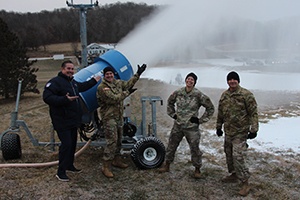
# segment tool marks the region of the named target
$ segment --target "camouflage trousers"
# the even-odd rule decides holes
[[[185,137],[189,145],[191,154],[191,159],[193,166],[201,168],[202,164],[202,152],[201,152],[199,147],[200,137],[200,132],[198,127],[194,128],[189,128],[187,129],[182,127],[176,123],[175,122],[171,131],[166,152],[166,162],[170,163],[174,161],[175,154],[176,150],[183,138],[184,137]]]
[[[237,177],[243,182],[244,182],[249,179],[250,175],[250,173],[246,162],[247,156],[247,146],[248,146],[246,142],[247,140],[247,133],[238,135],[234,136],[231,136],[225,135],[224,148],[224,149],[226,156],[226,161],[229,174],[230,173],[236,173]]]
[[[121,154],[120,153],[121,148],[122,132],[123,120],[110,119],[108,120],[103,120],[103,126],[105,137],[106,142],[106,146],[104,147],[104,151],[103,160],[108,161],[110,161],[114,159],[115,155]]]

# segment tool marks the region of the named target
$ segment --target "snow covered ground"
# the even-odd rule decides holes
[[[248,141],[249,146],[254,148],[260,151],[275,152],[279,152],[283,151],[287,152],[292,151],[300,154],[300,136],[299,132],[300,122],[300,117],[290,117],[288,118],[281,118],[273,120],[267,123],[260,123],[260,129],[257,138],[253,140]]]

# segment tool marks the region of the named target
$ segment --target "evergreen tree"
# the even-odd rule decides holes
[[[22,78],[22,88],[21,93],[29,92],[40,93],[36,87],[37,83],[36,75],[34,73],[38,71],[38,68],[33,68],[29,67],[36,61],[29,61],[26,55],[26,49],[20,42],[19,38],[13,33],[9,30],[7,25],[0,17],[0,39],[1,37],[0,44],[0,95],[5,98],[9,98],[11,96],[16,96],[18,87],[18,80]]]

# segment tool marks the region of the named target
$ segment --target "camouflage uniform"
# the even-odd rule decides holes
[[[210,99],[200,91],[195,88],[187,94],[185,87],[177,90],[171,94],[168,100],[168,104],[167,111],[168,115],[172,117],[177,116],[177,120],[174,120],[174,124],[170,134],[169,141],[166,154],[166,162],[170,163],[174,161],[175,152],[179,144],[184,136],[185,136],[190,147],[192,164],[196,167],[202,167],[202,153],[199,148],[200,136],[200,132],[198,126],[198,124],[190,122],[191,117],[198,117],[198,113],[201,106],[205,107],[205,111],[199,120],[199,124],[209,121],[212,116],[214,112],[214,107]],[[176,105],[176,111],[175,108],[175,103]]]
[[[229,173],[235,173],[242,182],[245,182],[250,176],[249,170],[245,162],[246,158],[247,146],[247,139],[249,131],[255,133],[258,131],[258,123],[257,104],[254,96],[251,92],[244,88],[238,86],[236,91],[230,93],[229,89],[224,92],[221,96],[219,103],[217,121],[216,129],[221,129],[224,123],[225,138],[224,145],[224,149],[226,156],[226,160]]]
[[[129,81],[115,80],[111,83],[108,82],[104,79],[98,87],[96,97],[97,95],[97,99],[99,106],[99,111],[101,119],[103,123],[104,130],[106,142],[107,144],[104,150],[104,154],[103,159],[106,161],[113,160],[116,154],[120,154],[122,134],[123,120],[123,114],[124,108],[123,101],[126,97],[130,95],[128,89],[134,86],[134,84],[139,80],[139,75],[135,74]]]

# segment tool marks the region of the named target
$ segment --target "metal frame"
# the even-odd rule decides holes
[[[79,9],[80,27],[80,36],[82,49],[81,54],[81,67],[83,68],[88,66],[87,55],[87,33],[86,20],[87,10],[92,8],[98,6],[98,2],[97,0],[94,4],[92,1],[92,0],[90,4],[73,4],[73,0],[71,0],[71,2],[70,4],[67,0],[66,2],[67,6]]]
[[[135,136],[131,139],[135,140],[131,143],[122,143],[122,149],[130,149],[134,146],[135,142],[145,137],[150,136],[157,137],[156,122],[156,102],[159,101],[161,102],[161,105],[163,105],[163,101],[161,97],[155,96],[150,96],[146,97],[141,97],[142,109],[142,120],[141,124],[137,129]],[[18,111],[21,89],[22,81],[21,79],[17,81],[19,81],[18,88],[15,111],[11,112],[11,123],[9,128],[3,132],[0,136],[0,142],[5,134],[9,132],[19,132],[21,127],[23,127],[27,135],[34,146],[50,146],[51,150],[55,151],[55,146],[60,145],[60,142],[55,142],[54,135],[54,130],[52,131],[49,142],[39,142],[32,134],[27,125],[25,121],[21,120],[18,120]],[[151,106],[151,121],[148,125],[148,132],[146,131],[147,127],[146,118],[146,102],[149,101]],[[91,146],[106,146],[105,138],[93,141],[92,140]],[[82,146],[86,144],[86,142],[77,142],[77,146]],[[1,148],[1,142],[0,143],[0,150]]]

